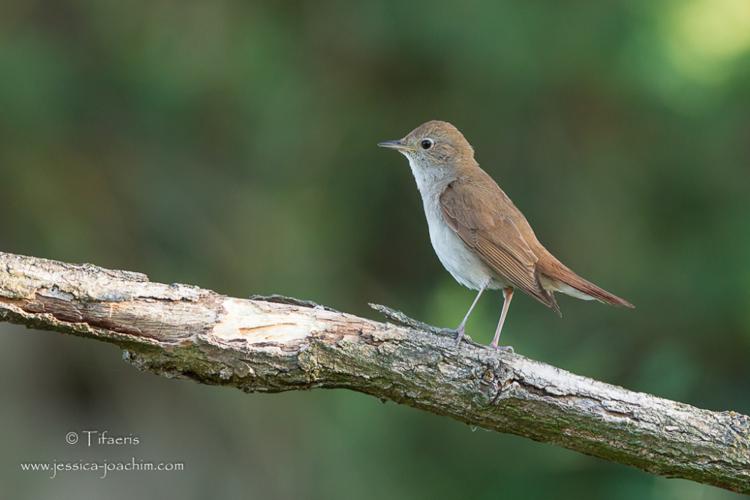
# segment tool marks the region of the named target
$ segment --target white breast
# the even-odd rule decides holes
[[[429,170],[421,168],[410,160],[410,165],[422,197],[431,243],[441,263],[459,283],[471,289],[479,290],[490,279],[489,288],[501,288],[504,284],[495,279],[491,271],[445,222],[440,205],[439,198],[446,186],[455,179],[445,173],[433,168]]]

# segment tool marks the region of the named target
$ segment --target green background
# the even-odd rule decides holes
[[[374,147],[379,140],[399,138],[428,118],[449,120],[462,129],[477,151],[477,159],[524,211],[543,243],[574,270],[638,305],[632,312],[560,297],[564,320],[523,295],[514,300],[503,339],[521,353],[584,375],[710,409],[749,412],[750,284],[750,4],[745,0],[706,0],[602,2],[418,1],[363,2],[51,1],[4,0],[0,6],[0,250],[145,272],[155,281],[192,283],[234,296],[281,292],[370,317],[367,301],[389,304],[432,324],[455,326],[474,296],[443,271],[430,246],[420,200],[404,157]],[[322,391],[259,395],[155,377],[126,366],[113,346],[0,324],[0,498],[417,498],[462,497],[715,499],[735,496],[711,487],[662,478],[544,444],[470,428],[462,424],[351,392]],[[20,470],[19,461],[130,458],[186,462],[183,473],[64,473],[53,479]],[[90,448],[65,445],[65,432],[87,429],[140,437],[138,447]],[[467,328],[476,341],[489,342],[500,310],[499,293],[485,295]]]

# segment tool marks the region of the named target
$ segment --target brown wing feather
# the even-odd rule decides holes
[[[443,214],[447,223],[459,236],[466,245],[475,250],[482,260],[501,278],[559,312],[554,296],[541,286],[536,266],[538,259],[531,246],[514,220],[515,216],[523,217],[498,186],[485,173],[486,179],[471,179],[461,178],[451,183],[441,195],[440,202]],[[528,223],[521,227],[526,230]]]

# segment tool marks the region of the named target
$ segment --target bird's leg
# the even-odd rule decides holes
[[[456,330],[457,334],[456,339],[456,345],[459,345],[464,335],[465,331],[465,326],[471,313],[476,305],[483,292],[489,284],[491,280],[488,279],[482,286],[479,291],[467,312],[463,319],[459,325]]]
[[[504,300],[501,314],[494,337],[492,341],[491,346],[498,350],[498,344],[500,336],[507,314],[513,294],[514,290],[512,287],[507,287],[503,289],[503,294]]]

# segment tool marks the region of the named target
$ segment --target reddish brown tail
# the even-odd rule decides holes
[[[632,308],[636,307],[626,300],[619,297],[601,288],[578,275],[557,260],[553,256],[554,261],[545,263],[540,271],[550,279],[571,287],[581,293],[601,302],[612,305]]]

